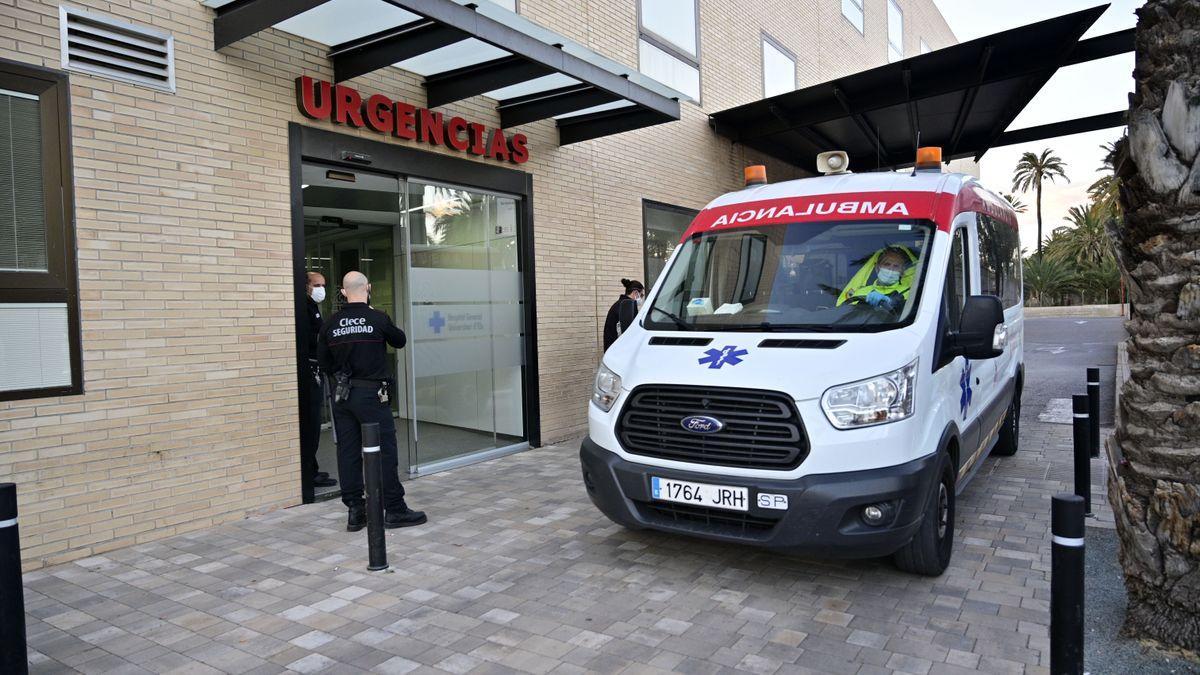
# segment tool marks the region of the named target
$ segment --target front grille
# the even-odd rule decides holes
[[[807,438],[793,403],[789,397],[777,392],[743,389],[652,385],[635,388],[619,417],[617,433],[624,449],[633,454],[680,461],[723,466],[781,470],[793,469],[802,462],[809,450]],[[725,425],[717,433],[703,434],[685,430],[681,424],[683,418],[696,415],[714,417]]]
[[[766,534],[778,523],[778,519],[771,519],[754,516],[747,513],[665,502],[635,502],[641,515],[647,522],[679,530],[756,538]]]

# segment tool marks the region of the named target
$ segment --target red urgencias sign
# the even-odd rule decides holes
[[[529,154],[526,135],[517,133],[507,137],[503,130],[472,122],[457,116],[446,119],[443,114],[391,99],[381,94],[374,94],[365,99],[354,88],[302,76],[296,79],[297,103],[300,112],[311,119],[323,120],[358,128],[366,128],[398,138],[446,147],[487,158],[521,164],[528,160]]]

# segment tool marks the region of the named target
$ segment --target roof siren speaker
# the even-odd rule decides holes
[[[848,154],[843,150],[818,153],[816,161],[818,171],[823,174],[828,175],[847,173],[849,162]]]

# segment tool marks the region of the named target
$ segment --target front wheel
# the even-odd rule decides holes
[[[897,567],[903,571],[926,576],[940,576],[949,564],[952,552],[955,516],[955,475],[949,454],[943,452],[938,480],[930,491],[930,496],[921,525],[911,541],[893,555]]]

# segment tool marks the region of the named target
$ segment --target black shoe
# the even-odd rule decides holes
[[[329,474],[327,472],[319,471],[315,473],[314,477],[317,479],[322,479],[329,478]]]
[[[349,506],[349,511],[347,525],[347,531],[352,532],[356,532],[361,530],[367,525],[367,516],[364,505]]]
[[[313,483],[314,487],[332,487],[338,485],[338,480],[330,478],[326,473],[323,477],[319,474],[313,478]]]
[[[425,513],[421,511],[415,511],[407,508],[401,512],[390,512],[386,513],[384,521],[384,527],[389,529],[414,526],[422,524],[427,522],[427,518]]]

